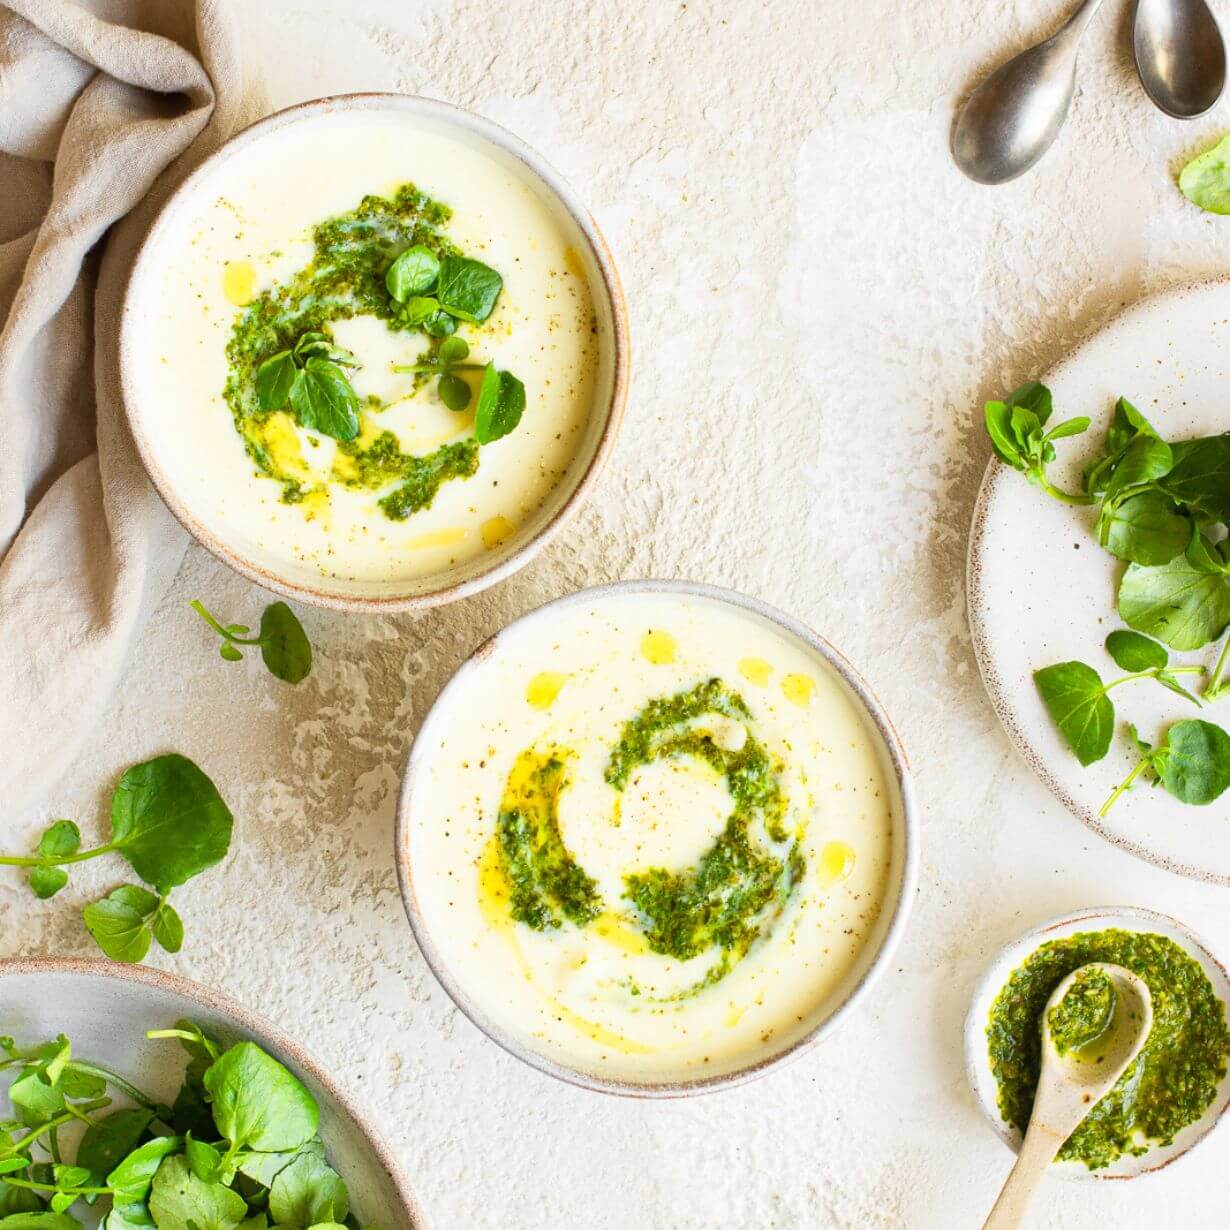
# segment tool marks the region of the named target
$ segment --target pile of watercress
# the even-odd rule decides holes
[[[82,910],[87,929],[107,956],[121,962],[139,962],[145,958],[153,941],[172,954],[180,950],[184,935],[182,921],[168,899],[171,891],[223,860],[229,849],[234,819],[210,778],[188,758],[173,752],[130,767],[122,776],[110,801],[111,839],[93,849],[81,850],[81,831],[72,820],[56,820],[44,831],[33,855],[0,856],[0,864],[29,868],[28,883],[39,899],[51,898],[68,883],[67,867],[113,852],[124,858],[146,886],[125,884]]]
[[[300,622],[288,605],[280,601],[268,605],[262,614],[258,636],[249,638],[250,626],[236,623],[224,625],[206,609],[198,599],[189,604],[222,638],[218,653],[225,661],[239,661],[244,657],[240,646],[259,646],[264,665],[275,677],[292,684],[300,683],[310,673],[312,662],[311,646]]]
[[[99,1065],[75,1058],[67,1037],[22,1049],[9,1037],[0,1037],[0,1070],[14,1076],[8,1091],[15,1117],[0,1121],[0,1230],[82,1230],[70,1209],[106,1200],[100,1230],[266,1230],[271,1225],[294,1230],[358,1230],[344,1181],[328,1162],[318,1133],[319,1109],[309,1090],[283,1065],[251,1041],[225,1048],[193,1022],[181,1020],[171,1029],[149,1031],[148,1038],[178,1038],[190,1058],[181,1088],[172,1106],[162,1104],[119,1075]],[[65,1161],[61,1130],[84,1124],[73,1163]],[[101,1114],[111,1104],[110,1087],[136,1105]]]
[[[1085,468],[1080,491],[1065,490],[1053,483],[1046,472],[1056,457],[1054,441],[1086,432],[1090,418],[1070,418],[1047,430],[1053,407],[1050,390],[1037,381],[985,406],[986,428],[996,454],[1053,499],[1097,510],[1092,529],[1099,544],[1127,565],[1118,584],[1117,611],[1131,630],[1112,633],[1105,646],[1116,663],[1131,674],[1105,685],[1095,669],[1081,662],[1063,662],[1038,670],[1034,677],[1048,712],[1084,766],[1105,757],[1113,735],[1115,714],[1107,691],[1133,679],[1150,678],[1198,705],[1201,700],[1178,684],[1177,675],[1206,673],[1201,666],[1171,666],[1166,648],[1192,651],[1220,639],[1230,626],[1230,434],[1172,443],[1163,440],[1145,416],[1125,398],[1118,399],[1100,454]],[[1204,722],[1181,722],[1172,727],[1165,741],[1142,760],[1131,777],[1107,802],[1107,808],[1144,771],[1183,802],[1206,803],[1226,789],[1206,797],[1210,784],[1230,781],[1230,744],[1219,728]],[[1230,689],[1230,641],[1228,637],[1200,697],[1213,701]],[[1199,762],[1199,773],[1175,770]]]

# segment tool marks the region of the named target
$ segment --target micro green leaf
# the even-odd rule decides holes
[[[1092,668],[1078,661],[1069,661],[1035,671],[1034,678],[1045,707],[1081,764],[1086,766],[1103,758],[1108,751],[1113,734],[1114,709],[1101,679]]]
[[[506,436],[518,425],[526,406],[525,388],[521,381],[507,371],[500,371],[490,362],[485,369],[479,392],[476,412],[475,437],[480,444],[487,444]]]
[[[435,283],[440,270],[440,261],[430,249],[421,245],[416,245],[402,252],[392,263],[386,273],[386,286],[393,299],[401,304],[414,296],[423,296]]]
[[[1169,659],[1168,651],[1157,642],[1137,632],[1121,629],[1109,633],[1104,646],[1116,664],[1126,671],[1139,672],[1167,667]]]

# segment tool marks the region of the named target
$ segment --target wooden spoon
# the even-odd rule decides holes
[[[1093,963],[1073,971],[1054,990],[1041,1017],[1042,1047],[1041,1069],[1030,1121],[1016,1162],[984,1226],[984,1230],[1013,1230],[1022,1225],[1029,1200],[1063,1144],[1112,1087],[1141,1050],[1149,1035],[1154,1014],[1148,985],[1130,971],[1115,964]],[[1060,1054],[1049,1024],[1051,1010],[1059,1005],[1078,978],[1087,977],[1091,971],[1101,971],[1110,978],[1116,995],[1104,1030],[1077,1049]]]

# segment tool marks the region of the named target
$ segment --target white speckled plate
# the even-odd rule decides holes
[[[987,1121],[1014,1152],[1019,1151],[1023,1134],[1002,1119],[997,1104],[997,1085],[989,1064],[986,1029],[992,1003],[1012,973],[1043,943],[1078,933],[1112,928],[1157,934],[1173,940],[1200,964],[1222,1004],[1230,1003],[1230,980],[1224,967],[1195,934],[1173,918],[1152,911],[1127,907],[1100,907],[1046,921],[1000,951],[977,986],[965,1025],[966,1074]],[[1092,1172],[1079,1162],[1053,1162],[1050,1173],[1069,1179],[1122,1179],[1159,1171],[1206,1137],[1221,1121],[1230,1102],[1230,1071],[1221,1079],[1214,1098],[1200,1119],[1181,1130],[1170,1145],[1156,1145],[1139,1157],[1122,1157],[1106,1168]]]
[[[1159,789],[1138,784],[1102,820],[1097,813],[1113,788],[1135,765],[1121,723],[1131,719],[1150,743],[1170,722],[1198,714],[1194,707],[1149,681],[1126,685],[1113,693],[1119,730],[1107,758],[1083,769],[1051,723],[1033,684],[1033,670],[1072,658],[1091,664],[1107,680],[1123,675],[1103,648],[1107,633],[1122,625],[1115,608],[1117,582],[1124,565],[1099,548],[1091,534],[1092,511],[1063,505],[1035,489],[1019,474],[992,457],[977,500],[969,548],[967,594],[973,645],[990,698],[1010,738],[1046,786],[1079,819],[1116,845],[1171,871],[1230,886],[1230,794],[1206,807],[1184,806]],[[1124,395],[1170,440],[1230,430],[1230,279],[1184,286],[1142,302],[1093,336],[1043,379],[1054,393],[1054,422],[1076,415],[1092,416],[1093,424],[1086,436],[1059,441],[1051,477],[1072,491],[1079,488],[1082,466],[1100,450],[1116,397]],[[1213,665],[1216,646],[1172,657],[1172,661]],[[1230,699],[1199,714],[1230,728]]]

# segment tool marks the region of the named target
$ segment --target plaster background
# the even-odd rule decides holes
[[[1146,292],[1226,268],[1230,224],[1189,207],[1172,185],[1174,170],[1230,124],[1230,104],[1186,127],[1152,109],[1131,74],[1128,6],[1107,3],[1088,38],[1073,116],[1058,148],[1025,180],[992,191],[962,180],[946,153],[953,107],[984,70],[1055,25],[1060,0],[829,0],[825,3],[592,0],[247,0],[243,21],[275,106],[345,90],[390,89],[442,97],[502,122],[546,154],[588,200],[618,255],[631,308],[636,371],[615,460],[579,519],[534,565],[490,593],[419,617],[366,618],[304,612],[318,662],[308,683],[290,691],[253,663],[226,666],[186,602],[196,596],[230,619],[254,622],[267,597],[195,547],[148,630],[104,723],[45,807],[5,819],[5,841],[18,849],[54,814],[95,825],[115,777],[128,763],[175,747],[212,774],[238,817],[232,858],[176,897],[189,934],[182,954],[152,961],[228,990],[302,1040],[375,1111],[438,1227],[951,1227],[980,1225],[1011,1159],[980,1119],[963,1079],[960,1026],[975,979],[998,946],[1050,914],[1113,900],[1173,912],[1230,956],[1230,893],[1171,877],[1102,843],[1059,808],[1009,749],[980,687],[964,621],[965,532],[988,449],[979,424],[981,400],[1043,371],[1091,329]],[[390,857],[396,785],[411,735],[440,686],[473,647],[514,616],[584,584],[655,574],[735,586],[785,608],[837,643],[865,673],[895,718],[914,766],[924,825],[920,892],[898,960],[842,1031],[794,1066],[738,1091],[671,1104],[622,1102],[562,1086],[507,1057],[459,1016],[418,955],[401,907]],[[1130,1184],[1050,1184],[1037,1205],[1036,1224],[1064,1227],[1207,1225],[1223,1210],[1230,1128],[1161,1175]],[[114,884],[117,870],[88,865],[54,902],[35,903],[12,871],[0,874],[0,955],[92,952],[77,906]]]

